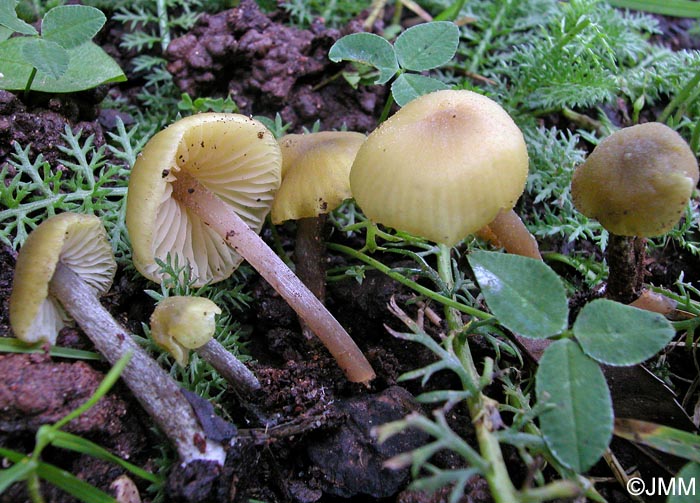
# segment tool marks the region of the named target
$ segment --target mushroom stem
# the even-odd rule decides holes
[[[325,245],[322,236],[324,225],[327,219],[326,213],[315,217],[302,218],[297,221],[297,230],[295,246],[295,261],[296,267],[295,272],[298,277],[321,302],[325,305],[326,287],[326,279],[324,259],[325,255]],[[300,323],[304,336],[310,341],[313,337],[313,332],[300,317]]]
[[[176,174],[177,180],[172,183],[173,196],[197,215],[216,232],[238,253],[279,293],[304,321],[331,353],[349,380],[366,384],[374,378],[375,374],[370,364],[349,335],[325,307],[252,229],[237,215],[235,211],[182,169]]]
[[[146,411],[175,446],[181,462],[185,465],[197,460],[212,461],[223,466],[226,454],[220,443],[209,440],[199,423],[191,406],[177,383],[151,358],[138,346],[124,327],[117,323],[99,302],[90,288],[68,267],[58,262],[48,290],[59,299],[66,310],[89,337],[99,352],[112,364],[128,352],[132,353],[131,359],[120,376]]]
[[[495,219],[486,226],[477,232],[478,236],[494,245],[494,246],[503,248],[509,253],[516,254],[540,260],[542,260],[537,241],[524,224],[519,216],[512,210],[502,210],[497,215]]]
[[[231,353],[227,350],[215,339],[212,339],[208,342],[194,351],[206,361],[223,377],[232,385],[241,392],[248,395],[258,390],[261,386],[259,381],[251,371]]]
[[[316,217],[302,218],[297,221],[297,231],[295,247],[296,265],[296,274],[309,289],[321,302],[325,302],[326,286],[326,279],[324,259],[325,255],[325,246],[322,235],[327,216],[323,214]]]
[[[627,304],[635,300],[640,296],[643,289],[644,267],[644,261],[646,249],[646,239],[633,236],[622,236],[609,232],[609,239],[606,254],[609,270],[608,280],[606,290],[606,297]]]

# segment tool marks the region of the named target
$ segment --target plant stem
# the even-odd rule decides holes
[[[491,314],[461,303],[455,300],[435,292],[407,278],[400,273],[393,270],[379,261],[363,253],[346,246],[334,243],[327,243],[328,249],[339,251],[355,258],[373,267],[384,274],[426,297],[464,313],[480,319],[485,320],[493,318]]]
[[[24,92],[24,98],[26,99],[31,89],[32,84],[35,78],[37,71],[38,70],[34,67],[33,67],[30,73]]]
[[[161,48],[163,52],[165,52],[170,42],[170,35],[168,27],[168,14],[165,0],[156,0],[157,14],[158,21],[159,31],[161,38]]]
[[[368,384],[375,376],[373,369],[363,354],[349,335],[325,307],[262,239],[262,238],[245,223],[232,208],[203,186],[193,177],[184,171],[179,171],[177,175],[177,181],[172,184],[174,197],[199,217],[216,232],[260,274],[287,302],[307,324],[333,356],[350,381]]]
[[[296,274],[309,289],[321,302],[325,302],[326,291],[325,250],[325,243],[323,239],[323,230],[327,219],[325,214],[316,217],[302,218],[297,221],[297,236],[295,247]]]
[[[439,276],[444,282],[450,297],[454,299],[454,276],[452,271],[451,254],[451,248],[441,243],[438,246],[437,264]],[[445,312],[449,330],[457,332],[461,330],[463,326],[461,315],[453,307],[445,306]],[[474,383],[478,382],[479,377],[477,375]]]
[[[564,480],[558,480],[544,486],[525,490],[521,494],[520,503],[538,503],[542,501],[546,501],[558,499],[570,499],[579,496],[583,491],[577,484],[572,481]]]
[[[238,359],[215,339],[211,339],[210,341],[194,350],[200,357],[206,361],[227,381],[238,390],[248,396],[262,387],[259,381],[253,373]]]
[[[220,443],[209,440],[199,423],[191,406],[183,394],[179,385],[142,349],[138,346],[126,329],[116,322],[99,302],[92,291],[71,269],[59,262],[49,285],[49,291],[59,299],[67,311],[92,341],[98,351],[113,365],[128,352],[132,353],[131,359],[122,372],[121,377],[157,425],[176,447],[180,460],[184,464],[197,460],[213,461],[223,466],[225,453]]]
[[[32,471],[27,479],[27,489],[32,503],[45,503],[45,499],[44,499],[40,489],[40,481],[39,477],[36,472],[37,471]]]
[[[497,402],[478,391],[466,399],[469,411],[475,430],[481,456],[489,463],[489,468],[483,474],[487,481],[493,498],[498,503],[514,503],[519,501],[518,494],[509,476],[498,440],[494,433],[495,427],[492,418],[498,416]],[[476,368],[469,346],[468,339],[464,338],[459,354],[470,383],[463,383],[464,389],[471,389],[477,386],[481,377]],[[451,289],[454,284],[450,255],[451,248],[440,243],[438,255],[438,273],[445,284]],[[446,306],[445,309],[449,330],[456,333],[460,332],[463,328],[461,317],[450,307]]]
[[[381,114],[378,120],[378,124],[383,123],[387,119],[389,115],[394,102],[393,94],[389,91],[387,99]]]

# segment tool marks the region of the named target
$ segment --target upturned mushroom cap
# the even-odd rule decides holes
[[[172,197],[172,184],[182,169],[219,198],[233,207],[242,219],[256,232],[260,231],[280,183],[281,173],[281,156],[279,146],[271,133],[260,122],[240,114],[204,113],[181,119],[155,135],[147,144],[133,167],[129,185],[126,221],[133,250],[134,264],[141,274],[156,282],[161,282],[155,258],[166,260],[168,253],[182,264],[189,262],[197,285],[223,280],[231,275],[242,259],[212,230],[188,209]]]
[[[698,181],[698,165],[695,156],[681,136],[672,129],[661,123],[646,123],[619,130],[603,140],[574,172],[571,188],[574,205],[586,216],[597,219],[608,231],[621,236],[651,237],[666,233],[678,222]]]
[[[212,300],[200,297],[174,296],[163,299],[157,306],[151,316],[150,320],[151,336],[157,344],[167,350],[181,366],[187,365],[189,357],[189,350],[199,348],[211,340],[215,332],[216,326],[215,315],[221,314],[221,310]]]
[[[512,209],[524,188],[528,170],[528,154],[522,133],[505,110],[489,98],[467,90],[444,90],[422,96],[409,103],[372,132],[357,153],[350,175],[352,193],[364,213],[373,221],[451,246],[491,222],[501,209]]]
[[[327,213],[338,207],[344,200],[352,197],[349,180],[350,170],[356,154],[366,138],[362,133],[337,131],[304,134],[292,134],[282,137],[279,141],[282,153],[282,183],[273,203],[271,211],[272,222],[276,224],[289,220],[314,217]]]
[[[96,296],[106,293],[111,286],[116,270],[116,263],[105,231],[99,218],[89,215],[70,213],[61,213],[44,221],[31,232],[20,251],[15,268],[13,287],[9,302],[10,321],[16,337],[27,342],[45,341],[54,345],[59,331],[69,320],[59,302],[49,295],[49,284],[59,261],[68,267],[92,289]]]

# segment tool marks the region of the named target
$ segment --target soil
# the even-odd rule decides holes
[[[449,489],[431,494],[409,490],[410,470],[385,468],[384,462],[399,453],[426,444],[428,437],[412,429],[380,445],[373,434],[373,427],[418,411],[430,415],[430,406],[422,406],[413,398],[424,389],[415,381],[396,383],[399,375],[434,361],[432,354],[415,344],[390,337],[385,326],[401,331],[406,329],[385,307],[393,296],[416,319],[421,307],[411,303],[412,294],[385,275],[369,271],[361,284],[351,279],[329,284],[327,305],[356,340],[378,374],[370,389],[347,382],[333,360],[317,342],[304,337],[293,311],[266,283],[254,277],[248,286],[254,297],[246,324],[253,328],[247,347],[253,359],[252,367],[264,389],[250,398],[228,392],[222,399],[226,419],[238,426],[235,443],[229,448],[226,466],[219,472],[200,465],[185,473],[175,465],[167,483],[167,501],[248,502],[250,498],[271,503],[333,503],[337,502],[440,503],[449,500]],[[278,111],[296,132],[320,119],[323,129],[341,128],[365,132],[373,130],[386,97],[384,87],[351,88],[338,73],[342,67],[328,62],[326,55],[335,39],[361,29],[361,19],[340,30],[327,29],[319,19],[309,31],[288,27],[281,13],[263,14],[252,0],[245,0],[236,8],[214,15],[203,15],[192,31],[172,41],[165,56],[178,88],[192,96],[231,96],[245,114],[274,116]],[[30,453],[38,427],[54,422],[84,401],[96,388],[107,369],[106,365],[64,360],[42,354],[0,354],[0,446]],[[100,105],[107,93],[129,99],[140,82],[136,74],[127,83],[72,95],[24,97],[0,90],[0,167],[12,152],[12,141],[31,146],[31,156],[42,155],[53,166],[59,166],[61,134],[66,126],[95,135],[95,145],[103,145],[119,114],[128,125],[130,118]],[[139,466],[157,471],[158,446],[165,442],[125,387],[117,385],[99,404],[64,429],[91,440]],[[113,464],[51,448],[41,457],[106,491],[125,472]],[[154,306],[142,292],[145,283],[136,283],[121,271],[107,305],[117,319],[128,320],[128,326],[136,331]],[[698,257],[666,247],[649,253],[647,276],[656,285],[673,285],[680,271],[686,271],[686,280],[699,280]],[[0,336],[10,336],[7,308],[16,252],[0,246]],[[663,19],[664,41],[675,48],[698,46],[684,21]],[[468,484],[459,503],[491,501],[485,481],[476,476]],[[474,440],[467,412],[458,406],[447,416],[452,427],[467,440]],[[120,34],[113,28],[102,35],[102,43],[127,71],[129,57],[111,37]],[[648,401],[625,405],[637,414],[659,402],[671,402],[674,394],[661,388],[655,389]],[[58,340],[60,345],[90,350],[90,342],[76,329],[65,329]],[[515,482],[526,482],[528,475],[516,452],[504,451]],[[23,484],[16,484],[0,495],[0,503],[29,501]],[[70,495],[46,484],[41,487],[48,503],[75,502]],[[432,460],[439,467],[465,468],[462,459],[443,451]],[[674,369],[689,369],[680,377],[694,379],[692,361],[677,352],[666,356],[674,359]],[[610,501],[628,501],[613,481],[601,488]],[[437,389],[455,385],[450,375],[437,374],[430,385]],[[475,358],[492,353],[487,343],[474,338]],[[147,484],[134,480],[144,503],[152,500]],[[425,320],[426,331],[437,336],[445,327]],[[575,271],[563,269],[558,271],[579,286]],[[597,466],[593,473],[611,479],[606,466]],[[550,242],[550,249],[566,252],[566,243]],[[681,379],[672,382],[681,394],[687,387]],[[284,239],[291,240],[291,231],[280,228]],[[330,255],[329,261],[337,265],[344,258]],[[590,299],[596,292],[583,292],[580,299]],[[486,390],[498,400],[500,389]],[[657,462],[648,469],[664,473]],[[618,452],[629,453],[629,445]]]

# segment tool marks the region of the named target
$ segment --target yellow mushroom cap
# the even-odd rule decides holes
[[[670,231],[680,218],[697,183],[699,174],[697,160],[687,144],[680,135],[666,125],[659,123],[646,123],[619,130],[600,142],[582,165],[574,172],[571,188],[573,201],[577,209],[590,218],[595,218],[609,231],[617,235],[647,237],[660,235]]]
[[[151,336],[157,344],[167,350],[182,367],[188,364],[189,350],[199,348],[211,340],[215,332],[216,326],[215,315],[221,314],[221,310],[212,300],[200,297],[174,296],[163,299],[157,306],[150,319]]]
[[[357,153],[350,176],[352,194],[365,214],[373,221],[451,246],[491,222],[501,209],[512,209],[524,188],[528,171],[528,154],[522,133],[504,109],[491,99],[467,90],[443,90],[422,96],[409,103],[372,132]]]
[[[132,169],[128,191],[126,223],[133,249],[134,265],[145,277],[160,283],[156,258],[165,261],[168,253],[181,264],[189,263],[196,285],[220,281],[230,276],[242,260],[218,235],[178,201],[172,198],[172,184],[177,178],[177,173],[182,169],[226,203],[232,206],[239,215],[255,232],[259,232],[268,213],[281,179],[281,156],[279,146],[271,133],[260,122],[240,114],[204,113],[179,120],[154,136],[147,144]]]
[[[59,261],[68,267],[99,296],[107,292],[111,286],[116,270],[112,249],[100,220],[96,216],[71,213],[61,213],[44,221],[32,231],[19,252],[15,270],[13,287],[9,302],[9,316],[14,333],[18,338],[27,342],[37,342],[41,340],[54,344],[59,331],[69,319],[57,300],[49,295],[49,284]]]
[[[366,139],[365,135],[355,132],[332,131],[306,134],[292,134],[282,137],[279,141],[283,158],[282,171],[282,183],[273,203],[271,211],[272,222],[276,224],[286,221],[319,216],[335,209],[345,200],[352,197],[349,180],[350,170],[357,151]]]

